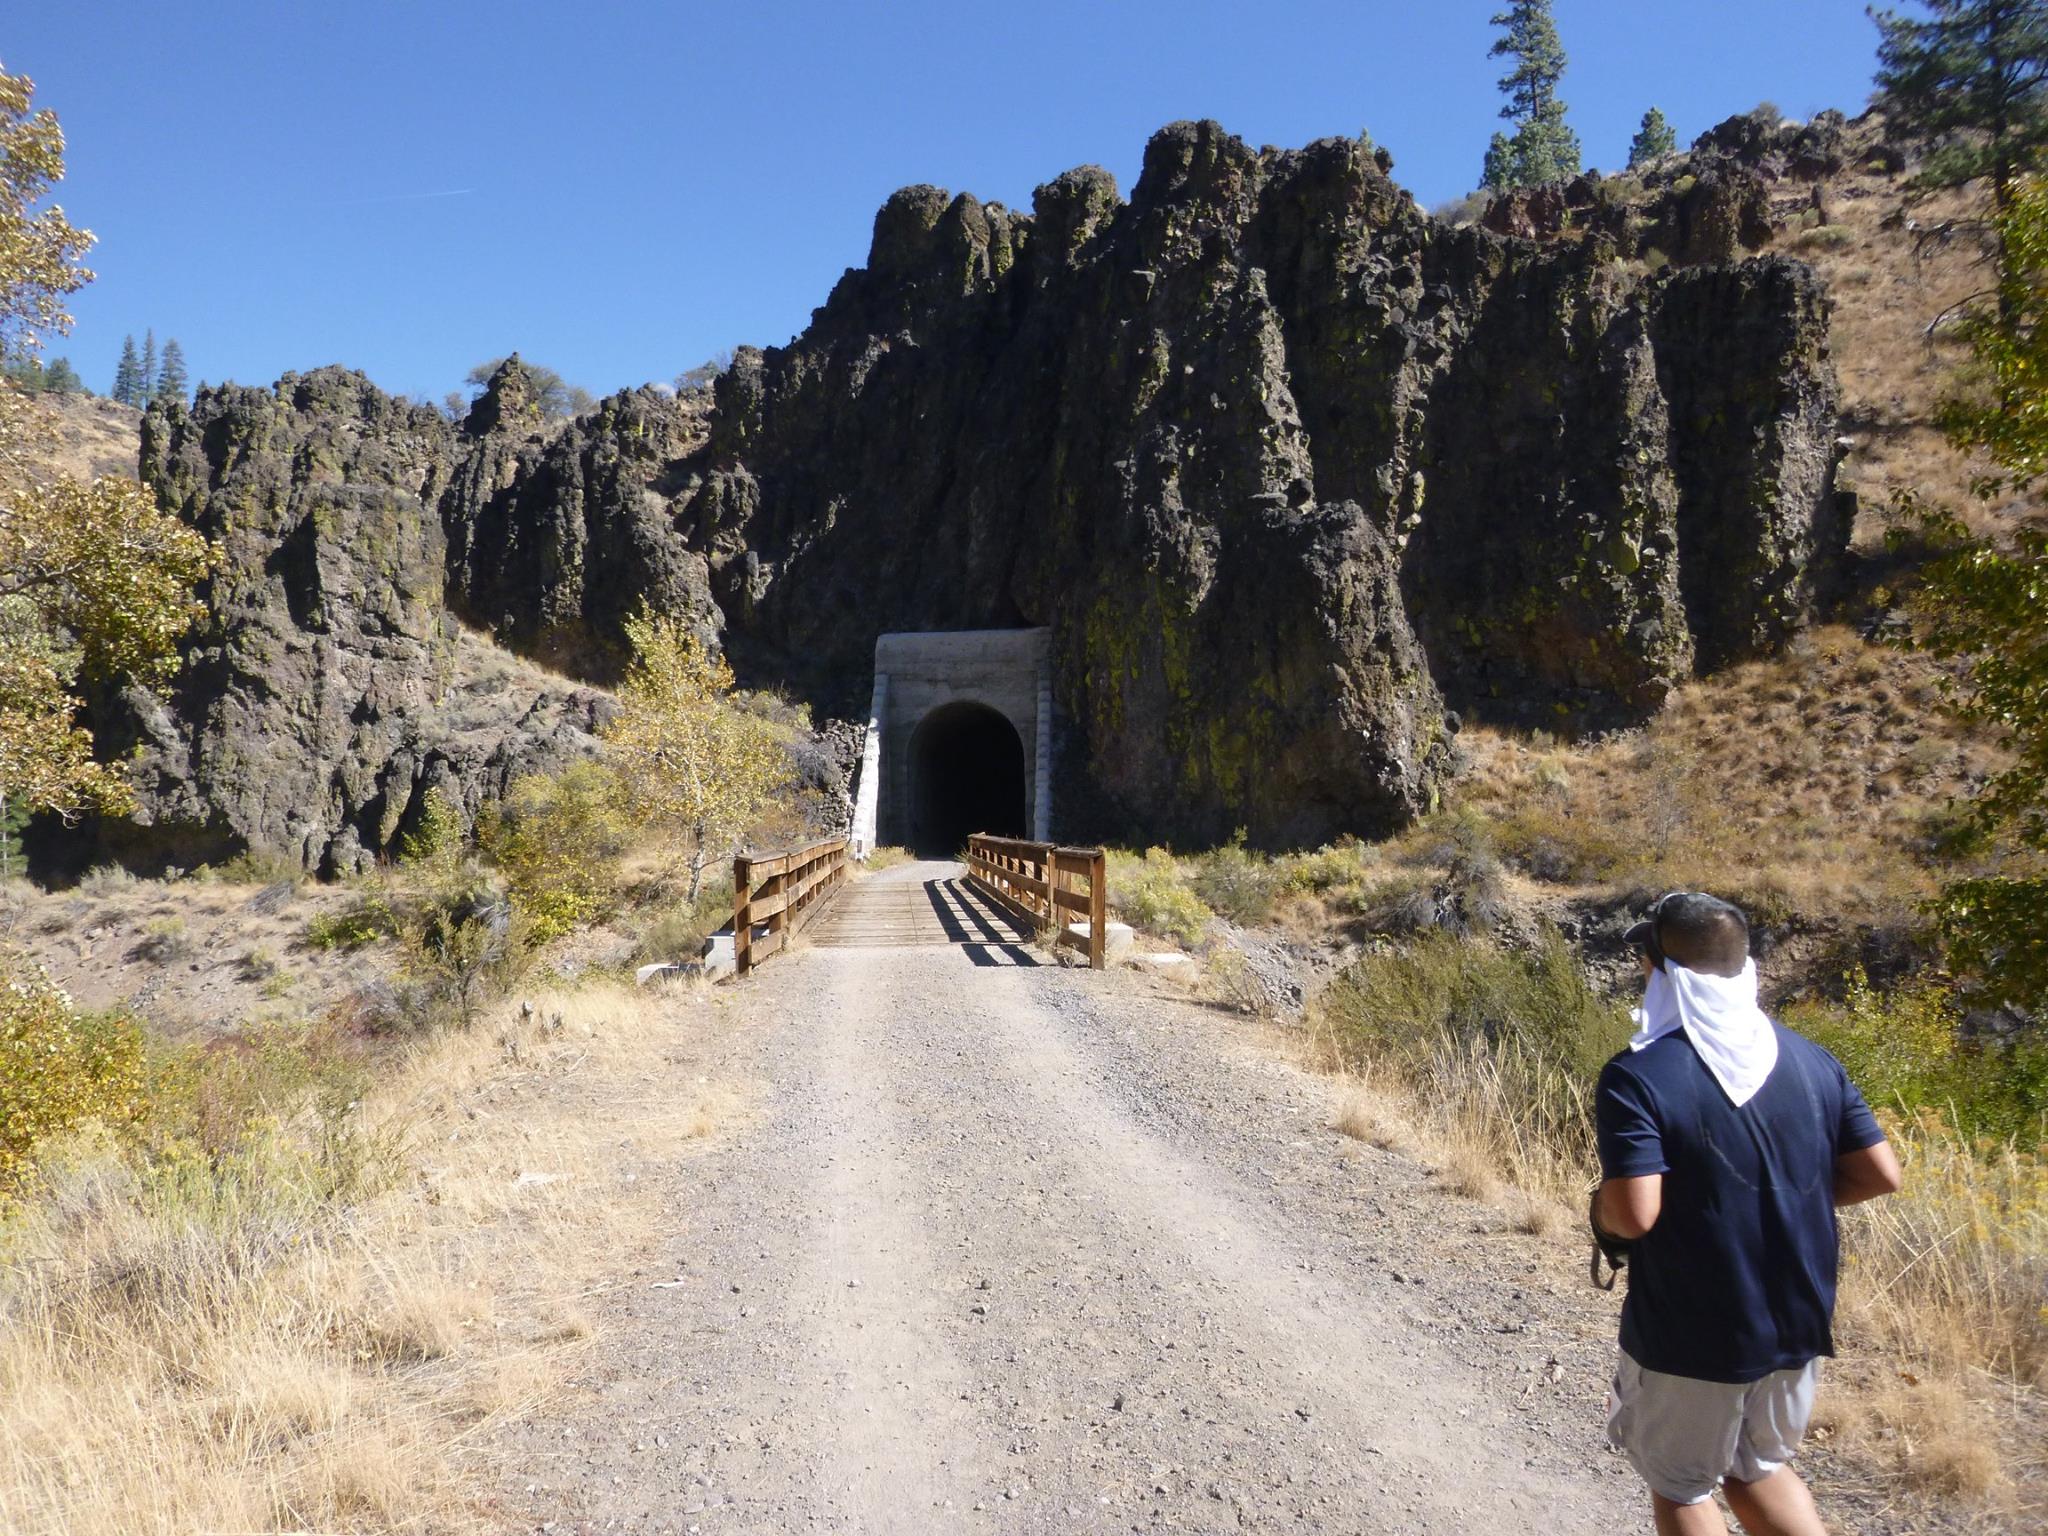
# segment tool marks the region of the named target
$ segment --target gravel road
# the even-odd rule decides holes
[[[1334,1133],[1330,1083],[1294,1067],[1244,1020],[1163,995],[1138,976],[1016,963],[1023,950],[935,948],[801,950],[741,984],[688,1065],[709,1077],[765,1083],[752,1117],[675,1177],[676,1228],[666,1251],[612,1292],[572,1396],[503,1431],[493,1456],[511,1469],[500,1506],[535,1530],[664,1532],[1273,1530],[1370,1533],[1633,1530],[1648,1525],[1641,1493],[1599,1436],[1601,1396],[1612,1350],[1612,1305],[1587,1307],[1576,1248],[1512,1233],[1499,1212],[1439,1193],[1417,1166]],[[869,878],[902,882],[949,872],[927,864]]]

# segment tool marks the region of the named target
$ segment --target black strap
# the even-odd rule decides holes
[[[1589,1277],[1594,1287],[1609,1291],[1613,1290],[1621,1270],[1627,1265],[1631,1243],[1604,1230],[1599,1219],[1599,1187],[1592,1191],[1589,1201],[1588,1218],[1593,1244],[1589,1260]],[[1601,1269],[1603,1258],[1609,1268],[1603,1280]]]

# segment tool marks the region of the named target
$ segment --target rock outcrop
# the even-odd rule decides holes
[[[164,502],[213,540],[223,561],[204,594],[210,614],[165,702],[132,691],[110,715],[103,742],[134,747],[141,812],[132,828],[109,827],[111,839],[190,863],[254,846],[284,853],[323,873],[352,873],[391,845],[417,814],[425,792],[438,787],[471,810],[520,773],[558,765],[591,748],[603,696],[561,684],[517,687],[504,674],[479,676],[444,601],[448,549],[433,507],[454,466],[453,432],[433,410],[388,398],[360,375],[333,368],[283,379],[271,390],[227,386],[204,393],[192,409],[155,406],[142,423],[142,472]]]
[[[1545,247],[1433,223],[1357,142],[1257,153],[1211,124],[1179,124],[1155,137],[1130,204],[1101,171],[1072,172],[1039,189],[1031,217],[920,187],[896,195],[877,217],[873,249],[790,347],[746,354],[721,382],[709,440],[677,473],[676,521],[706,558],[729,650],[750,674],[792,681],[830,712],[854,705],[876,631],[1044,623],[1054,628],[1056,690],[1077,762],[1061,804],[1076,834],[1285,840],[1397,826],[1430,805],[1447,753],[1446,705],[1481,717],[1573,726],[1643,718],[1692,667],[1758,653],[1803,620],[1841,540],[1832,494],[1834,400],[1825,297],[1805,267],[1772,259],[1651,275],[1593,243]]]
[[[706,437],[700,402],[679,402],[648,387],[613,396],[567,431],[544,418],[531,398],[517,358],[502,365],[459,428],[454,469],[440,498],[448,543],[448,595],[461,616],[528,654],[581,675],[607,677],[619,664],[616,642],[625,620],[642,603],[667,611],[710,612],[705,556],[691,549],[668,511],[666,476]]]
[[[1874,114],[1851,125],[1840,112],[1821,112],[1810,123],[1786,120],[1769,108],[1729,118],[1697,138],[1688,153],[1670,155],[1613,178],[1592,170],[1565,183],[1507,190],[1490,197],[1480,219],[1482,226],[1501,235],[1542,241],[1579,240],[1608,255],[1680,266],[1729,263],[1766,248],[1774,235],[1772,190],[1782,182],[1812,183],[1839,173],[1855,154],[1883,156],[1882,123]]]
[[[1073,170],[1038,188],[1030,214],[921,186],[896,193],[877,214],[871,250],[788,347],[741,350],[710,400],[633,390],[560,427],[541,423],[515,366],[502,371],[458,429],[332,369],[264,391],[209,391],[188,414],[152,414],[144,468],[176,506],[228,544],[231,559],[175,708],[147,730],[156,815],[270,835],[335,868],[387,843],[434,770],[430,723],[449,668],[451,615],[595,682],[616,670],[623,618],[641,601],[684,615],[723,645],[745,683],[783,687],[831,718],[864,704],[877,633],[1046,624],[1053,632],[1061,836],[1289,841],[1396,828],[1435,803],[1459,714],[1569,728],[1644,719],[1682,677],[1769,649],[1808,617],[1845,538],[1832,493],[1835,402],[1826,297],[1805,266],[1769,257],[1653,271],[1637,258],[1642,215],[1561,191],[1555,217],[1605,237],[1525,240],[1431,221],[1390,178],[1387,157],[1347,140],[1256,152],[1210,123],[1182,123],[1155,136],[1129,203],[1101,169]]]

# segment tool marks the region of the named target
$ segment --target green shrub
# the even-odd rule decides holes
[[[1626,1009],[1596,994],[1570,945],[1552,929],[1532,952],[1515,952],[1489,940],[1432,932],[1356,962],[1330,986],[1325,1013],[1343,1038],[1378,1056],[1432,1051],[1442,1039],[1464,1044],[1516,1041],[1590,1080],[1630,1033]]]
[[[1958,1006],[1948,989],[1933,979],[1917,979],[1887,994],[1876,991],[1860,968],[1851,972],[1841,1004],[1801,1003],[1786,1010],[1785,1023],[1833,1052],[1872,1105],[1915,1117],[1938,1114],[1966,1138],[2017,1139],[2032,1149],[2048,1143],[2048,1042],[2027,1038],[2004,1044],[1965,1038]]]
[[[137,948],[141,956],[159,963],[169,963],[189,957],[195,948],[183,918],[172,915],[151,918],[145,926],[145,937]]]
[[[1366,847],[1352,839],[1346,838],[1318,850],[1289,856],[1279,861],[1282,892],[1324,896],[1354,893],[1371,878],[1372,868]]]
[[[1107,872],[1108,904],[1137,929],[1190,946],[1201,942],[1213,913],[1189,887],[1178,864],[1167,850],[1154,847],[1141,856],[1119,850],[1111,852]]]
[[[91,869],[79,880],[78,891],[84,896],[102,898],[119,893],[138,884],[138,877],[122,866],[104,863]]]
[[[274,849],[252,847],[216,865],[202,864],[191,870],[191,878],[202,881],[231,884],[273,885],[287,882],[295,886],[306,880],[306,871],[298,858]]]
[[[407,1021],[415,1026],[472,1025],[487,998],[522,971],[531,945],[537,942],[528,930],[526,914],[487,884],[474,880],[449,886],[419,903],[406,915],[400,931],[405,971],[417,987],[416,1005]]]
[[[405,863],[429,872],[448,872],[459,863],[466,844],[466,830],[460,809],[437,787],[426,792],[415,826],[400,839],[400,855]]]
[[[1188,884],[1198,899],[1212,911],[1241,926],[1254,925],[1268,919],[1281,888],[1281,872],[1270,858],[1246,850],[1244,829],[1239,829],[1228,843],[1192,860],[1193,872]]]
[[[517,780],[502,802],[488,809],[479,822],[479,845],[504,876],[513,903],[526,921],[530,943],[544,943],[612,912],[619,901],[620,858],[632,844],[636,826],[620,776],[602,762],[584,761],[555,776],[535,775]]]
[[[1533,952],[1517,953],[1489,940],[1435,930],[1361,960],[1342,973],[1317,1003],[1315,1017],[1340,1062],[1353,1070],[1394,1077],[1433,1117],[1459,1128],[1458,1138],[1483,1149],[1484,1159],[1526,1185],[1562,1197],[1594,1163],[1592,1087],[1602,1064],[1627,1041],[1627,1010],[1595,994],[1569,945],[1551,929]]]
[[[133,1020],[119,1014],[93,1014],[79,1010],[39,967],[9,957],[0,968],[0,1197],[19,1186],[42,1143],[89,1120],[126,1125],[142,1111],[141,1032]]]
[[[372,890],[361,893],[336,912],[316,915],[308,921],[304,933],[306,945],[318,950],[356,950],[381,939],[396,938],[400,930],[400,917],[390,898],[382,891]]]
[[[1837,224],[1828,224],[1799,231],[1788,243],[1789,248],[1796,251],[1839,249],[1853,243],[1855,237],[1852,231],[1845,226]]]

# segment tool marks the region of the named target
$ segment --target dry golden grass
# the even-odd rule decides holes
[[[1406,1150],[1412,1131],[1397,1115],[1389,1113],[1386,1097],[1355,1081],[1344,1090],[1331,1126],[1344,1135],[1384,1150]]]
[[[1433,1170],[1440,1183],[1455,1194],[1507,1210],[1520,1230],[1545,1237],[1566,1229],[1572,1220],[1571,1205],[1583,1201],[1584,1172],[1567,1158],[1539,1147],[1530,1137],[1515,1130],[1519,1117],[1504,1128],[1498,1121],[1498,1096],[1463,1097],[1446,1083],[1437,1090],[1371,1064],[1344,1069],[1330,1126],[1341,1134],[1377,1148],[1410,1156]]]
[[[473,1530],[463,1479],[465,1450],[496,1417],[543,1401],[567,1359],[593,1331],[580,1300],[657,1230],[656,1181],[628,1178],[638,1164],[671,1158],[745,1114],[740,1093],[722,1085],[648,1097],[645,1082],[704,999],[605,986],[537,998],[530,1018],[509,1007],[495,1027],[423,1044],[365,1104],[366,1131],[396,1150],[381,1189],[345,1206],[323,1203],[291,1126],[242,1164],[170,1189],[145,1180],[106,1147],[81,1140],[53,1172],[47,1197],[17,1211],[0,1247],[0,1528],[14,1533]]]
[[[1907,1177],[1902,1195],[1848,1212],[1844,1223],[1848,1257],[1842,1295],[1842,1312],[1860,1334],[1877,1339],[1902,1358],[1939,1365],[1951,1374],[1977,1373],[2038,1391],[2048,1383],[2048,1166],[2039,1150],[1972,1148],[1936,1119],[1891,1128]]]
[[[1647,891],[1692,886],[1721,889],[1767,916],[1793,910],[1878,921],[1896,919],[1934,888],[1937,875],[1919,854],[1947,809],[2001,761],[1994,744],[1944,711],[1941,673],[1928,657],[1870,643],[1845,626],[1826,626],[1799,637],[1783,656],[1747,663],[1681,687],[1664,713],[1641,730],[1594,742],[1567,744],[1475,727],[1461,735],[1472,765],[1453,790],[1453,801],[1494,823],[1505,853],[1539,876],[1565,885]]]
[[[103,397],[80,395],[43,395],[35,398],[35,409],[50,423],[51,435],[40,446],[39,467],[43,473],[68,475],[84,482],[106,474],[134,478],[138,469],[141,412]]]
[[[1878,1372],[1864,1371],[1826,1380],[1811,1423],[1816,1440],[1859,1455],[1882,1466],[1903,1488],[1923,1497],[1963,1501],[1988,1510],[2012,1512],[2018,1499],[2015,1482],[1983,1406],[1951,1379],[1926,1380],[1894,1368]]]
[[[1928,329],[1955,305],[1986,288],[1989,276],[1974,238],[1965,232],[1941,237],[1942,225],[1977,211],[1979,204],[1956,192],[1918,201],[1904,216],[1900,182],[1883,174],[1857,171],[1839,178],[1827,189],[1831,222],[1826,232],[1796,231],[1780,236],[1775,249],[1808,261],[1827,282],[1835,302],[1831,344],[1844,398],[1844,430],[1854,443],[1841,468],[1841,484],[1858,492],[1863,510],[1852,536],[1857,547],[1872,548],[1883,538],[1881,511],[1896,488],[1950,502],[1981,526],[1989,526],[1991,510],[1968,496],[1969,478],[1982,467],[1951,447],[1934,423],[1935,406],[1950,389],[1966,353],[1950,327]],[[1903,217],[1916,221],[1922,234],[1904,228]]]

